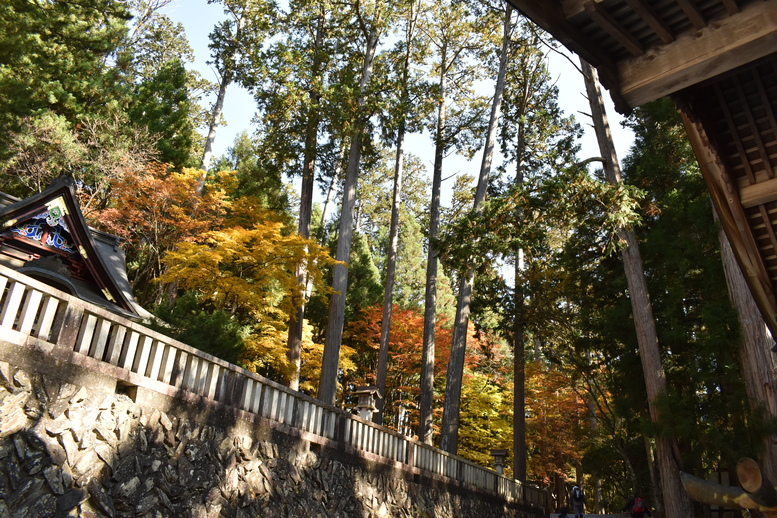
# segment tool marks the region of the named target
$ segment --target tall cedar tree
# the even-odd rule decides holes
[[[651,303],[638,241],[632,228],[624,227],[617,233],[624,244],[622,252],[624,266],[628,283],[634,321],[645,378],[651,421],[659,427],[664,419],[669,419],[670,414],[660,407],[659,400],[667,394],[667,386],[664,368],[661,361],[656,322]],[[676,435],[666,433],[655,438],[657,462],[659,468],[663,503],[668,518],[680,518],[692,514],[691,502],[681,483],[679,475],[680,461],[674,454],[678,447]],[[610,184],[619,186],[622,182],[620,168],[609,129],[600,91],[593,67],[581,60],[587,93],[600,150],[604,158],[605,177]]]
[[[470,306],[474,281],[475,264],[469,264],[460,274],[458,298],[449,365],[448,364],[440,447],[447,452],[456,454],[458,445],[458,432],[460,415],[461,393],[466,346],[466,336],[469,323]],[[497,133],[501,115],[501,105],[506,82],[509,49],[514,25],[512,7],[508,2],[500,3],[503,18],[501,44],[494,90],[482,158],[473,205],[473,211],[479,212],[486,197],[493,158],[496,145]]]
[[[470,142],[468,138],[473,133],[477,133],[480,99],[473,94],[473,84],[480,76],[480,67],[475,69],[471,59],[482,45],[475,24],[474,17],[461,2],[444,2],[432,6],[426,14],[425,25],[432,51],[431,62],[431,74],[434,78],[436,110],[426,123],[434,141],[434,158],[428,234],[429,241],[426,273],[424,331],[422,361],[419,439],[428,444],[432,443],[432,421],[434,390],[434,376],[435,339],[438,299],[438,243],[440,223],[443,158],[453,147],[464,150]]]
[[[644,226],[638,229],[645,259],[646,273],[653,297],[653,305],[659,323],[659,340],[671,353],[663,359],[669,373],[670,396],[666,404],[673,417],[671,424],[679,437],[685,470],[706,473],[720,467],[733,466],[740,457],[754,454],[761,434],[769,434],[759,413],[749,413],[739,356],[740,352],[738,330],[727,290],[721,261],[719,237],[710,207],[708,193],[679,116],[671,102],[664,100],[641,107],[629,121],[635,133],[635,145],[624,165],[624,179],[648,193],[645,210],[649,215]]]
[[[387,258],[385,272],[385,285],[382,324],[376,379],[379,394],[385,394],[389,342],[398,254],[402,189],[405,161],[405,141],[407,133],[414,131],[424,111],[410,108],[415,103],[422,106],[429,103],[419,103],[421,96],[413,95],[412,91],[418,88],[410,81],[415,79],[412,69],[416,65],[424,47],[420,29],[420,17],[421,1],[413,0],[405,5],[405,11],[402,16],[403,28],[403,36],[398,42],[394,51],[388,54],[389,67],[395,69],[394,80],[396,84],[393,107],[384,123],[384,132],[394,137],[395,151],[391,212]],[[376,403],[377,411],[374,416],[374,421],[378,424],[382,424],[384,415],[384,398],[380,397]]]
[[[318,397],[322,402],[335,405],[338,389],[338,368],[345,318],[348,277],[347,265],[351,254],[357,182],[361,165],[363,146],[369,138],[367,132],[369,119],[373,111],[375,98],[372,94],[371,86],[379,40],[386,35],[397,11],[396,5],[391,3],[366,3],[356,2],[350,5],[358,34],[358,40],[362,46],[358,55],[363,59],[354,96],[347,96],[343,100],[351,103],[348,159],[342,197],[335,258],[338,262],[334,265],[322,367]]]
[[[499,142],[506,161],[502,168],[506,174],[494,179],[493,186],[494,195],[503,196],[510,186],[520,192],[528,181],[529,189],[538,188],[545,178],[557,174],[560,169],[571,166],[576,160],[577,142],[581,130],[572,117],[565,117],[557,103],[558,91],[547,67],[545,54],[540,50],[540,39],[536,31],[524,23],[519,28],[511,49],[511,60],[513,64],[508,71],[508,81],[511,86],[505,93],[504,108],[505,123],[500,127]],[[504,329],[511,329],[514,357],[515,406],[514,410],[514,471],[516,478],[523,480],[526,475],[525,417],[523,392],[526,336],[531,329],[531,323],[527,321],[526,299],[534,296],[536,291],[545,291],[545,287],[535,290],[528,283],[530,276],[523,261],[539,260],[546,248],[544,239],[523,245],[518,244],[511,254],[514,284],[510,302],[502,313]],[[523,209],[518,209],[515,214],[513,224],[517,227],[525,225]],[[543,324],[535,321],[534,328]]]

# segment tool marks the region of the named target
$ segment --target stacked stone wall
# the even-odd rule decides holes
[[[140,387],[125,387],[84,367],[74,368],[30,352],[14,365],[0,361],[0,517],[188,517],[337,518],[378,517],[475,518],[500,517],[525,518],[538,515],[536,508],[510,506],[496,497],[418,475],[347,452],[336,444],[316,443],[266,423],[248,422],[227,409],[209,408],[202,403],[160,396]]]

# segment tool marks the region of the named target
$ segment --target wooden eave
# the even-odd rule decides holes
[[[685,125],[718,215],[752,293],[773,335],[777,337],[777,53],[754,63],[749,63],[729,72],[685,89],[673,96],[684,118]]]
[[[624,113],[649,101],[663,97],[736,68],[745,60],[752,62],[771,54],[777,47],[777,0],[510,0],[513,5],[568,48],[597,68],[602,85],[609,90],[618,111]]]
[[[93,281],[106,300],[133,315],[137,315],[138,311],[119,286],[115,282],[111,273],[98,252],[92,238],[91,231],[84,218],[77,200],[72,180],[66,179],[60,179],[56,184],[42,192],[0,211],[0,231],[5,231],[18,223],[26,221],[54,205],[65,208],[63,218],[66,222],[71,236],[78,249],[78,253]]]

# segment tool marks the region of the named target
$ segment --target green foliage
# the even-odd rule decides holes
[[[118,109],[124,100],[118,70],[107,65],[125,33],[129,14],[123,3],[117,0],[88,0],[44,2],[30,2],[26,0],[10,0],[4,4],[0,18],[0,157],[8,154],[7,135],[20,130],[22,118],[32,116],[46,110],[65,117],[70,124],[74,124],[85,114],[104,115]]]
[[[363,129],[355,237],[350,257],[342,379],[351,384],[373,382],[387,246],[393,153],[381,149],[402,131],[430,130],[441,155],[455,149],[473,157],[482,142],[487,101],[474,87],[494,69],[493,13],[473,3],[451,2],[424,5],[411,17],[410,3],[338,4],[293,0],[284,14],[273,3],[224,0],[231,18],[213,28],[212,62],[221,74],[232,74],[254,94],[258,110],[258,133],[241,135],[208,177],[203,195],[195,195],[202,171],[181,170],[198,150],[197,125],[204,119],[197,98],[209,86],[185,68],[192,56],[181,27],[151,8],[147,0],[85,0],[36,2],[9,0],[0,9],[0,164],[4,191],[23,197],[41,190],[62,173],[75,176],[86,215],[99,214],[99,225],[125,239],[130,276],[138,297],[168,323],[159,330],[198,348],[281,380],[290,374],[285,346],[288,318],[301,303],[295,289],[295,264],[308,259],[316,290],[308,306],[303,347],[302,389],[313,394],[321,364],[321,344],[328,317],[326,279],[334,263],[314,242],[297,239],[292,228],[296,204],[283,180],[300,175],[307,160],[313,163],[317,181],[337,198],[351,135]],[[499,136],[503,160],[488,189],[489,201],[474,212],[471,177],[458,175],[439,244],[446,273],[454,279],[470,266],[477,270],[459,443],[464,456],[489,465],[488,448],[509,447],[512,388],[507,341],[521,323],[532,361],[527,378],[527,441],[531,478],[548,481],[581,462],[584,471],[603,480],[606,498],[617,506],[634,486],[648,487],[647,438],[669,433],[679,438],[685,469],[703,475],[745,455],[757,456],[762,438],[775,428],[762,411],[748,405],[739,373],[736,320],[723,281],[716,231],[705,186],[673,104],[662,100],[637,109],[627,123],[637,137],[624,165],[625,186],[614,187],[577,165],[579,124],[562,112],[536,33],[521,24],[514,40]],[[415,417],[423,325],[421,318],[429,212],[425,165],[408,155],[401,217],[395,320],[392,329],[389,422],[399,429]],[[638,234],[670,391],[657,405],[666,418],[660,429],[651,425],[626,281],[618,252],[622,228],[634,228]],[[392,49],[377,54],[372,82],[360,84],[366,40],[398,27],[404,32]],[[438,276],[438,327],[453,308],[450,282]],[[587,398],[592,399],[599,425],[597,438],[586,429]],[[437,361],[444,366],[450,329],[439,327]],[[320,236],[336,226],[323,220]],[[520,250],[526,265],[516,267]]]
[[[86,149],[70,130],[70,125],[65,117],[47,111],[38,118],[26,118],[25,131],[11,134],[11,141],[7,143],[11,154],[8,160],[3,163],[4,180],[4,192],[21,197],[25,197],[41,191],[50,185],[53,180],[63,174],[72,174],[84,160]]]
[[[510,256],[517,249],[527,250],[532,255],[552,245],[560,229],[589,224],[601,250],[617,250],[620,245],[616,235],[619,229],[639,222],[639,216],[636,211],[639,191],[632,187],[617,187],[597,181],[585,172],[573,167],[543,181],[512,186],[503,196],[493,198],[486,202],[481,211],[470,211],[447,227],[441,239],[444,261],[459,271],[470,265],[484,265],[497,256]]]
[[[157,138],[161,161],[170,164],[177,169],[190,165],[193,154],[194,136],[195,129],[191,117],[191,103],[187,86],[187,74],[182,62],[176,59],[165,63],[149,78],[134,87],[132,107],[127,111],[132,121],[147,128],[152,135]]]
[[[350,259],[348,266],[349,271],[348,286],[348,293],[350,300],[347,301],[346,314],[346,322],[350,321],[362,309],[373,305],[382,301],[383,293],[383,287],[378,269],[375,264],[374,259],[368,247],[367,239],[361,233],[354,233]]]
[[[244,339],[249,331],[246,325],[239,323],[237,319],[226,311],[218,309],[208,309],[203,297],[193,292],[186,292],[169,303],[163,303],[156,309],[155,313],[165,324],[151,326],[158,331],[196,348],[232,363],[238,363],[240,357],[244,350]]]
[[[720,259],[717,227],[713,219],[706,187],[685,136],[681,120],[669,101],[657,101],[640,109],[630,121],[636,137],[634,149],[624,169],[625,179],[649,193],[644,210],[648,215],[645,226],[639,229],[643,257],[669,384],[669,393],[664,407],[668,429],[655,430],[661,434],[674,432],[684,447],[686,468],[702,473],[715,469],[719,463],[727,466],[754,446],[742,440],[748,419],[748,405],[739,371],[738,354],[739,340],[735,314],[731,308]]]
[[[758,444],[759,418],[748,410],[738,364],[736,319],[728,299],[718,248],[718,239],[706,188],[686,139],[680,119],[669,101],[659,101],[637,109],[628,124],[635,130],[636,142],[625,162],[624,178],[631,188],[640,190],[637,210],[642,216],[642,224],[636,227],[668,384],[668,394],[656,403],[662,416],[662,428],[655,428],[648,416],[646,391],[622,263],[617,255],[603,255],[605,230],[630,221],[636,207],[630,206],[625,218],[608,213],[607,205],[588,203],[589,219],[576,219],[567,234],[555,270],[563,298],[562,312],[566,314],[564,340],[551,341],[548,333],[546,356],[583,382],[585,393],[596,400],[600,438],[592,442],[584,461],[585,472],[609,481],[613,472],[629,474],[627,478],[609,488],[611,502],[628,494],[635,487],[649,487],[648,462],[643,436],[673,435],[679,441],[684,469],[701,475],[727,466],[738,456],[750,454]],[[617,453],[617,460],[602,461],[608,448]],[[603,228],[595,222],[611,221]]]
[[[72,176],[76,181],[82,204],[82,211],[90,218],[91,212],[104,208],[108,200],[111,181],[118,179],[123,175],[144,169],[157,158],[155,141],[143,128],[134,126],[119,114],[109,119],[85,115],[75,129],[64,116],[48,111],[44,111],[34,117],[27,117],[21,120],[21,130],[6,135],[10,154],[8,160],[0,160],[0,169],[7,180],[4,190],[22,198],[38,192],[49,186],[54,179],[64,175]]]
[[[283,181],[282,171],[273,167],[265,159],[266,154],[261,144],[254,143],[246,132],[241,132],[235,139],[233,146],[228,149],[228,155],[216,164],[212,170],[234,170],[238,181],[234,195],[235,197],[250,196],[257,198],[264,207],[279,211],[286,211],[291,209],[286,186]]]
[[[424,172],[418,157],[408,156],[405,160],[399,222],[399,239],[397,253],[398,260],[395,290],[395,302],[402,307],[417,306],[424,297],[425,276],[424,275],[426,254],[422,229],[428,226],[427,206],[428,202],[428,185],[424,177]],[[389,250],[389,231],[393,197],[394,155],[387,150],[381,159],[373,167],[365,168],[358,187],[359,206],[357,227],[363,236],[375,263],[385,278],[385,274]]]

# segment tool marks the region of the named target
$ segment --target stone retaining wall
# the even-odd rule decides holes
[[[328,441],[318,442],[258,419],[247,420],[240,412],[194,400],[172,398],[137,387],[126,387],[85,367],[69,366],[35,351],[18,351],[6,343],[0,349],[0,372],[0,517],[39,518],[54,516],[91,517],[263,517],[337,518],[378,517],[475,518],[498,517],[525,518],[539,516],[537,508],[509,506],[497,497],[407,471],[354,452]]]

